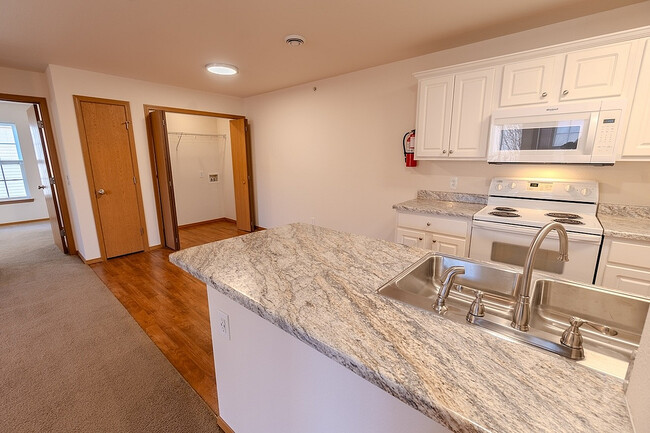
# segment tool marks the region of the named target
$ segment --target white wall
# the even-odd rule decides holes
[[[495,176],[533,176],[598,179],[601,184],[601,201],[650,205],[650,163],[618,163],[612,167],[493,166],[483,162],[420,162],[417,168],[404,168],[401,140],[404,133],[415,126],[417,80],[411,76],[415,72],[560,43],[650,24],[650,1],[636,5],[390,64],[246,99],[246,113],[251,122],[255,194],[259,225],[271,227],[295,221],[310,222],[314,216],[316,224],[391,240],[394,227],[392,204],[413,198],[417,189],[449,190],[450,177],[458,176],[458,192],[486,193],[490,179]]]
[[[28,104],[5,102],[0,102],[0,122],[15,123],[23,159],[26,178],[29,189],[29,195],[35,201],[23,203],[8,203],[0,204],[0,224],[4,224],[23,221],[29,221],[47,218],[48,215],[43,193],[37,188],[40,184],[40,177],[27,112],[32,105]]]
[[[0,93],[28,96],[49,97],[49,92],[47,78],[45,74],[43,73],[0,67]]]
[[[114,76],[53,65],[49,65],[46,72],[53,101],[52,113],[57,132],[57,141],[62,167],[68,188],[68,198],[75,238],[80,254],[88,260],[100,257],[100,251],[95,227],[90,195],[84,165],[73,100],[73,94],[126,101],[130,103],[135,143],[149,244],[152,246],[160,244],[157,215],[143,105],[147,104],[232,114],[242,114],[243,104],[241,99]]]
[[[227,119],[206,116],[171,113],[167,113],[167,128],[170,133],[169,142],[178,224],[183,225],[225,217],[234,219],[235,210],[229,123]],[[219,182],[209,182],[209,174],[218,174]],[[224,135],[211,137],[190,134],[201,134]],[[188,135],[181,136],[172,132],[181,132]]]

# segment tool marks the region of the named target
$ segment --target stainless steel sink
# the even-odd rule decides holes
[[[481,261],[431,252],[377,290],[379,294],[433,312],[442,276],[449,267],[462,266],[466,273],[455,277],[456,290],[450,291],[444,316],[456,322],[478,327],[501,337],[534,346],[573,359],[582,359],[582,351],[578,353],[560,342],[563,332],[569,327],[571,318],[576,317],[610,327],[605,334],[585,326],[580,328],[587,357],[594,352],[627,364],[638,346],[650,303],[650,299],[619,293],[595,286],[548,278],[536,278],[531,295],[531,314],[530,331],[524,332],[510,327],[521,275],[517,269]],[[485,316],[473,319],[472,324],[466,323],[466,317],[477,290],[484,292]]]

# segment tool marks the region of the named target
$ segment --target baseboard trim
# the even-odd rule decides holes
[[[88,260],[78,251],[76,253],[83,262],[84,264],[89,265],[102,262],[103,260],[101,257]]]
[[[149,250],[151,251],[156,250],[163,248],[162,244],[155,244],[157,245],[149,246]]]
[[[191,223],[177,226],[179,229],[183,229],[201,225],[213,223],[218,222],[228,222],[235,223],[236,221],[229,218],[223,217],[221,218],[213,219]]]
[[[220,428],[226,433],[234,433],[234,431],[223,419],[219,414],[217,417],[217,423]]]
[[[48,218],[42,218],[40,219],[29,220],[10,222],[4,223],[0,223],[0,226],[4,226],[15,225],[25,224],[37,222],[47,221],[50,219]]]

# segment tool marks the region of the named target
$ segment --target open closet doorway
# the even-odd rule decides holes
[[[157,201],[161,240],[162,245],[174,250],[187,247],[189,239],[182,240],[190,227],[204,226],[227,223],[239,230],[249,232],[254,230],[249,138],[248,140],[246,118],[239,116],[162,107],[145,106],[154,180],[154,184],[157,188]]]
[[[40,97],[5,94],[0,94],[0,155],[0,225],[32,222],[47,219],[51,228],[54,243],[64,254],[76,254],[62,176],[46,99]]]

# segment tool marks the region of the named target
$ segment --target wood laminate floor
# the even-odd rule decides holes
[[[206,288],[205,284],[170,263],[168,257],[172,251],[168,249],[158,249],[147,252],[132,254],[91,265],[92,269],[113,293],[172,364],[214,411],[218,415],[218,406]],[[248,233],[237,229],[234,223],[227,221],[219,221],[180,229],[181,248],[185,248]]]

